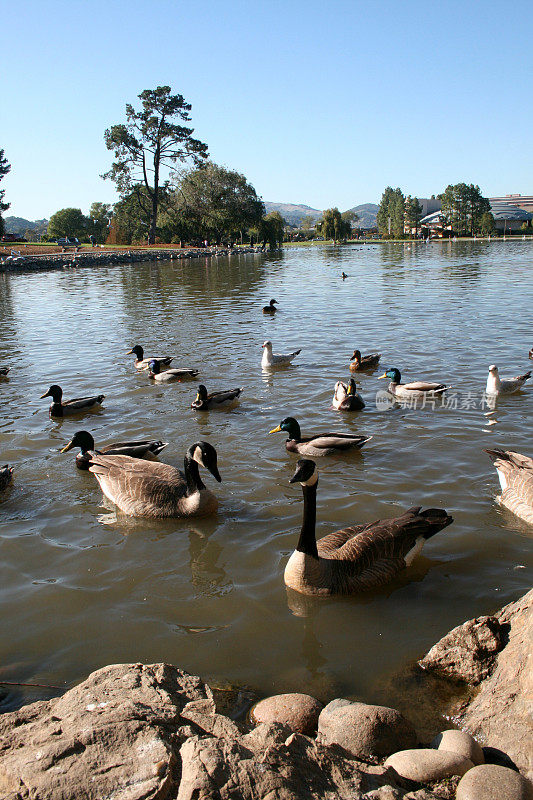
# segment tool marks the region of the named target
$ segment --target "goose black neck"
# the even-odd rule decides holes
[[[296,550],[317,559],[319,558],[317,549],[315,528],[316,524],[316,505],[317,483],[311,486],[302,485],[304,503],[302,528]]]
[[[200,477],[198,463],[188,455],[184,458],[184,470],[187,486],[187,496],[206,488]]]

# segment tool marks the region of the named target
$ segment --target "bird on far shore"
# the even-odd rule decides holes
[[[264,314],[271,314],[271,315],[275,314],[277,310],[275,306],[276,305],[278,301],[274,299],[270,299],[269,305],[264,306],[262,310]]]
[[[453,522],[453,518],[443,509],[412,507],[397,517],[348,527],[329,534],[316,542],[316,500],[318,480],[318,471],[314,460],[303,459],[298,461],[291,483],[299,482],[302,487],[304,503],[302,527],[297,545],[286,565],[284,573],[284,582],[290,588],[303,594],[321,596],[344,594],[354,594],[378,588],[388,583],[409,566],[422,549],[426,540]]]
[[[157,361],[162,366],[169,366],[173,359],[172,357],[164,356],[157,357],[157,356],[144,357],[144,351],[141,345],[137,345],[125,354],[127,355],[134,354],[136,357],[134,363],[135,368],[139,370],[145,370],[149,368],[150,361]]]
[[[262,369],[267,369],[279,366],[289,365],[295,357],[301,352],[301,349],[285,354],[273,353],[272,348],[272,343],[270,340],[266,340],[262,346],[263,350],[263,354],[261,362]]]
[[[503,394],[511,394],[521,390],[524,384],[531,376],[532,372],[530,371],[519,376],[508,379],[500,379],[499,374],[498,367],[494,364],[489,367],[489,370],[486,387],[486,395],[497,396]]]
[[[195,378],[198,374],[198,370],[191,368],[171,368],[161,371],[161,362],[156,359],[151,359],[149,363],[148,372],[148,376],[149,378],[158,382],[176,382],[185,379],[190,379]]]
[[[373,438],[369,436],[340,433],[326,433],[304,438],[302,437],[299,423],[295,418],[287,417],[277,426],[268,433],[270,434],[284,431],[288,433],[288,438],[285,443],[287,451],[315,457],[330,455],[352,449],[359,449]]]
[[[153,461],[157,460],[157,456],[169,444],[161,441],[147,440],[124,442],[115,442],[96,450],[93,435],[86,431],[78,431],[68,443],[60,452],[65,453],[76,447],[80,447],[80,451],[76,456],[76,466],[81,470],[88,470],[92,453],[107,455],[126,455],[131,457]]]
[[[53,398],[49,410],[50,417],[62,418],[66,416],[76,415],[95,410],[99,410],[105,395],[101,394],[97,396],[69,399],[71,400],[62,401],[63,392],[61,387],[57,385],[53,385],[39,398],[42,399],[49,397]]]

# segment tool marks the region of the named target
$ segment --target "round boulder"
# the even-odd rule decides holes
[[[453,776],[462,776],[474,766],[469,759],[452,752],[427,748],[398,751],[385,760],[384,766],[393,768],[397,774],[406,779],[421,783],[427,783],[444,779]]]
[[[523,776],[511,769],[497,765],[485,764],[475,767],[464,776],[459,783],[456,794],[456,800],[533,800],[533,787]]]
[[[314,734],[322,706],[317,700],[309,695],[298,693],[288,693],[265,698],[254,705],[250,711],[250,718],[253,724],[258,725],[262,723],[282,723],[290,727],[293,731],[309,735]]]
[[[430,747],[442,751],[448,751],[456,753],[470,759],[474,765],[484,764],[485,760],[482,748],[474,738],[467,732],[455,729],[449,729],[438,734],[430,743]]]
[[[325,745],[336,744],[341,746],[353,755],[363,759],[370,756],[387,756],[401,748],[415,746],[417,739],[416,733],[410,722],[397,711],[391,708],[344,700],[334,700],[323,709],[318,720],[318,741]]]

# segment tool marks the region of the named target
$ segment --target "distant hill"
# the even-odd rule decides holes
[[[32,221],[26,219],[13,216],[4,217],[5,228],[5,232],[8,233],[22,234],[28,231],[33,231],[36,233],[45,233],[48,223],[47,219]]]
[[[322,216],[323,211],[301,204],[265,202],[266,213],[270,213],[274,211],[278,211],[288,224],[293,226],[297,226],[306,218],[310,220],[314,223]],[[354,207],[349,210],[357,214],[359,218],[357,226],[363,228],[371,228],[376,227],[376,223],[377,213],[379,206],[373,203],[366,203]]]
[[[302,205],[286,203],[266,202],[264,203],[267,214],[277,210],[289,225],[298,225],[304,218],[309,218],[313,223],[322,216],[322,211],[310,207],[306,205]]]
[[[376,227],[377,223],[377,214],[379,207],[377,204],[371,203],[357,205],[349,210],[357,214],[359,219],[356,226],[364,229]]]

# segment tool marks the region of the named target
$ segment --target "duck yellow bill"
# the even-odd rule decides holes
[[[195,400],[196,403],[201,402],[201,399],[199,393],[197,393]]]
[[[382,374],[384,375],[378,376],[378,379],[383,379],[387,377],[386,373]]]
[[[61,453],[63,453],[67,452],[72,449],[73,445],[71,440],[67,445],[60,450]]]
[[[133,350],[130,350],[129,352],[128,350],[126,354],[133,354]]]
[[[48,390],[47,392],[46,392],[40,396],[40,399],[43,399],[49,396]]]
[[[282,430],[280,426],[279,425],[273,429],[269,431],[269,435],[270,434],[277,432],[280,432]]]

